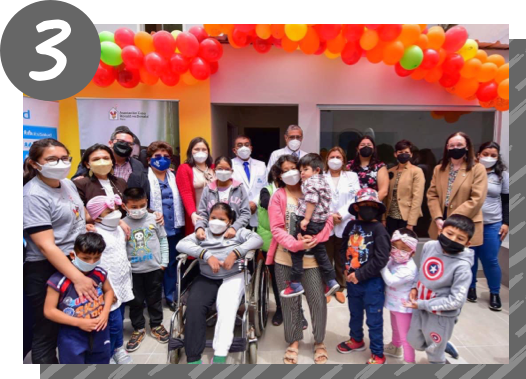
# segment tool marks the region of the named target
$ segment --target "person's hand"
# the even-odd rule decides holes
[[[99,318],[93,318],[95,319],[88,318],[90,319],[78,319],[78,328],[79,328],[84,331],[89,332],[95,331],[99,322]]]
[[[129,240],[131,236],[131,229],[129,225],[121,219],[119,222],[119,226],[121,227],[125,234],[126,238],[126,240]]]
[[[411,301],[415,300],[416,302],[418,295],[418,290],[416,288],[412,288],[414,289],[411,289],[409,296],[409,298]]]
[[[405,300],[402,301],[402,305],[407,308],[418,309],[418,305],[417,300],[411,299],[409,301],[405,301]]]
[[[154,212],[154,214],[156,218],[156,223],[160,225],[160,226],[164,226],[164,217],[162,213],[158,212]]]
[[[308,225],[310,221],[305,219],[304,219],[300,222],[300,226],[303,231],[306,231]]]
[[[218,273],[221,265],[220,264],[219,260],[213,256],[212,256],[207,260],[207,264],[211,267],[213,273]]]
[[[96,232],[96,230],[95,225],[91,224],[86,224],[86,232]]]
[[[350,282],[354,284],[358,284],[358,278],[357,280],[355,272],[353,272],[348,275],[347,276],[347,282]]]
[[[339,213],[335,213],[332,215],[333,219],[334,225],[337,225],[341,223],[342,221],[342,217]]]
[[[255,203],[251,201],[249,203],[251,214],[254,214],[256,212],[257,208],[257,207],[256,203]]]
[[[220,262],[220,265],[226,270],[230,270],[233,266],[235,263],[237,259],[237,255],[233,252],[231,252],[225,260],[224,262]]]
[[[98,320],[98,322],[96,325],[96,331],[106,330],[104,329],[106,328],[108,321],[109,313],[103,311],[99,317],[94,320]]]
[[[84,178],[85,177],[81,175],[76,177],[72,180],[75,181],[76,181]]]
[[[235,237],[236,233],[236,230],[232,227],[231,227],[225,232],[224,237],[224,238],[229,239]]]
[[[385,228],[386,226],[386,220],[382,220],[382,224]]]
[[[303,250],[308,250],[314,248],[318,243],[318,241],[314,238],[311,236],[303,236],[300,234],[298,234],[297,239],[303,243]]]
[[[505,224],[502,224],[502,225],[499,232],[501,243],[505,239],[509,232],[509,226]]]
[[[435,220],[435,222],[439,232],[443,229],[444,220],[441,218],[439,218]]]
[[[84,297],[90,302],[98,298],[97,285],[94,280],[82,274],[76,280],[72,280],[74,284],[75,289],[79,297]]]
[[[160,266],[160,269],[164,272],[166,268],[165,266]]]
[[[197,221],[203,219],[203,217],[199,216],[195,211],[191,216],[192,222],[194,226],[196,225]]]
[[[196,232],[196,238],[201,241],[205,239],[206,235],[205,230],[203,228],[199,228]]]
[[[406,228],[410,230],[413,230],[414,226],[412,225],[407,225]]]

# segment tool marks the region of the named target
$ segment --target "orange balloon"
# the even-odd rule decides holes
[[[441,66],[438,66],[428,71],[424,79],[428,82],[430,83],[434,83],[439,81],[443,74],[443,70]]]
[[[429,29],[427,34],[428,38],[428,48],[433,49],[438,51],[442,46],[445,40],[445,33],[442,27],[438,26],[434,26]]]
[[[466,61],[460,72],[461,76],[468,79],[473,78],[475,78],[480,70],[482,63],[477,58],[473,58],[467,61]]]
[[[360,39],[360,45],[365,51],[373,49],[379,42],[379,37],[377,31],[368,29],[363,34]]]
[[[423,34],[422,33],[419,37],[418,42],[417,40],[416,45],[420,47],[423,51],[427,49],[429,44],[428,37],[427,35]]]
[[[406,47],[415,44],[418,40],[420,36],[421,32],[420,28],[418,24],[403,24],[402,27],[402,31],[399,37],[398,38]]]
[[[492,54],[487,58],[487,62],[493,63],[498,67],[499,67],[505,64],[505,59],[503,56],[496,54]]]
[[[495,80],[498,84],[499,83],[506,79],[509,79],[509,65],[508,63],[499,67]]]
[[[438,115],[435,111],[431,111],[431,114],[432,118],[437,120],[443,118],[443,115],[439,114]]]
[[[499,84],[498,89],[498,95],[502,98],[506,100],[509,100],[509,79],[505,79]]]
[[[327,41],[327,50],[334,54],[339,53],[341,53],[346,43],[346,41],[342,34],[339,34],[337,37],[331,40]]]
[[[234,24],[220,24],[220,26],[222,33],[228,35],[232,34],[232,33],[234,29]]]
[[[285,28],[284,30],[285,25],[283,24],[272,24],[270,27],[272,36],[277,39],[282,39],[285,35]]]
[[[454,87],[455,89],[455,94],[462,98],[468,98],[473,95],[477,92],[479,86],[479,82],[474,78],[467,78],[461,77],[460,79]]]
[[[403,43],[400,41],[392,41],[387,44],[383,50],[383,60],[386,65],[394,65],[399,62],[402,58],[404,54],[405,49]]]
[[[332,53],[328,50],[326,49],[324,52],[324,53],[327,57],[331,59],[335,59],[339,57],[340,57],[341,54],[339,53],[335,53],[337,54]]]
[[[486,52],[487,51],[481,50],[479,49],[475,57],[476,58],[482,62],[480,63],[486,63],[488,56]]]
[[[487,82],[493,80],[497,74],[498,68],[494,63],[483,63],[479,71],[476,76],[476,79],[480,82]]]
[[[255,30],[257,36],[262,39],[266,39],[270,38],[272,34],[271,29],[271,25],[269,24],[257,24]]]
[[[143,53],[145,55],[149,53],[154,52],[155,50],[153,43],[153,36],[143,31],[140,31],[135,34],[134,39],[134,43]]]
[[[479,101],[479,105],[480,104],[482,108],[493,108],[495,106],[496,100],[497,99],[494,99],[488,102],[485,102]]]
[[[438,52],[439,52],[439,56],[440,58],[438,63],[438,67],[439,65],[440,67],[445,60],[448,54],[445,49],[440,48]]]
[[[494,100],[494,105],[497,110],[502,111],[508,111],[509,109],[509,100],[500,98],[501,97],[496,97],[498,98]]]
[[[302,51],[306,54],[314,54],[318,49],[320,45],[320,42],[319,37],[316,31],[313,27],[309,26],[308,29],[306,36],[299,42],[299,46]]]
[[[420,29],[422,32],[426,29],[427,25],[428,24],[418,24],[420,28]]]
[[[413,78],[415,80],[419,80],[424,79],[430,70],[425,70],[419,67],[412,71],[411,78]]]
[[[228,33],[228,38],[229,44],[233,47],[237,49],[240,49],[241,47],[242,46],[238,46],[234,41],[232,37],[232,33],[230,33],[229,35]]]
[[[204,24],[204,28],[207,33],[211,36],[218,36],[222,33],[221,28],[219,24]]]
[[[149,73],[145,68],[144,66],[139,69],[140,78],[142,83],[149,85],[154,85],[158,82],[159,78],[159,77]]]
[[[373,49],[366,51],[366,57],[369,62],[375,64],[382,62],[382,61],[384,54],[384,50],[386,46],[386,42],[379,42]]]
[[[288,37],[284,36],[283,37],[281,41],[281,45],[284,51],[291,52],[295,51],[298,47],[299,46],[299,42],[290,40]]]

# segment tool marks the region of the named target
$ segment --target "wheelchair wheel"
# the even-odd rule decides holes
[[[171,351],[170,352],[169,362],[172,364],[178,364],[180,360],[181,356],[181,352],[180,349],[175,350]]]
[[[257,364],[257,343],[255,342],[249,344],[249,364]]]
[[[258,262],[254,284],[254,301],[255,305],[254,316],[254,323],[255,333],[257,337],[261,337],[266,327],[268,319],[269,289],[269,271],[265,264],[263,259]]]

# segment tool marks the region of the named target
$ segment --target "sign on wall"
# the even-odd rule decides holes
[[[27,157],[29,149],[34,141],[41,139],[50,138],[58,139],[59,109],[59,103],[51,101],[43,101],[27,97],[23,97],[23,160]]]

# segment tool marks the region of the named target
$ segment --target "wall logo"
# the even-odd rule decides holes
[[[119,111],[118,111],[116,106],[112,108],[111,108],[109,112],[109,119],[112,121],[118,121],[119,119]]]

